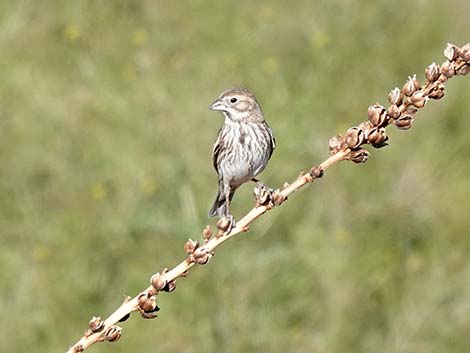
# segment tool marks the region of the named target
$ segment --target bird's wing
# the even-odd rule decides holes
[[[213,149],[213,165],[218,174],[219,171],[218,168],[218,160],[222,145],[223,145],[223,141],[222,132],[223,126],[219,131],[218,136],[214,144]]]
[[[273,152],[276,147],[276,141],[273,133],[271,128],[268,125],[267,127],[270,135],[270,139],[271,145],[270,154],[269,156],[270,158]]]

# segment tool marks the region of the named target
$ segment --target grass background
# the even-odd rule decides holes
[[[182,247],[187,237],[196,237],[207,222],[206,214],[215,193],[216,177],[211,164],[211,147],[223,119],[206,108],[223,89],[240,84],[255,92],[277,137],[278,148],[262,178],[268,185],[279,186],[327,156],[327,139],[366,118],[367,107],[377,101],[385,104],[388,91],[416,72],[422,80],[425,67],[433,61],[443,62],[442,51],[448,41],[460,45],[470,41],[469,1],[306,1],[288,2],[214,1],[2,1],[0,8],[0,344],[10,352],[62,352],[79,338],[92,314],[104,317],[120,304],[123,294],[134,295],[146,286],[151,273],[176,264],[185,256]],[[176,292],[159,296],[160,318],[148,322],[135,317],[124,324],[124,337],[118,343],[93,346],[91,352],[398,352],[466,352],[470,344],[470,210],[468,200],[470,196],[470,80],[466,77],[450,80],[444,100],[428,104],[410,131],[400,132],[390,127],[390,147],[373,152],[367,165],[341,164],[329,171],[324,179],[290,198],[289,202],[252,226],[252,231],[224,245],[209,265],[192,271],[188,279],[180,280]],[[239,190],[232,210],[239,217],[252,206],[252,185]]]

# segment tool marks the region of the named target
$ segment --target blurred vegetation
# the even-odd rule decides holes
[[[223,119],[206,108],[222,90],[237,84],[254,90],[277,137],[278,148],[261,179],[276,187],[327,156],[327,139],[366,118],[367,106],[377,101],[385,103],[388,92],[414,72],[423,78],[424,68],[433,61],[442,62],[446,43],[464,44],[470,40],[470,2],[461,0],[438,1],[269,1],[11,1],[0,1],[0,320],[0,345],[12,352],[62,352],[80,337],[91,315],[106,316],[120,304],[123,294],[133,295],[146,286],[151,273],[182,261],[184,240],[197,237],[208,220],[206,214],[216,190],[216,176],[211,164],[211,147]],[[390,127],[390,147],[373,152],[367,165],[339,164],[322,180],[290,198],[289,202],[252,226],[252,231],[224,245],[209,265],[192,271],[188,279],[180,280],[174,294],[159,296],[161,317],[151,322],[133,318],[124,324],[124,338],[117,343],[93,346],[91,352],[442,352],[468,352],[470,323],[470,178],[470,81],[468,77],[449,80],[446,97],[423,108],[412,130],[403,133]],[[236,196],[233,212],[238,217],[252,206],[252,186],[244,186]]]

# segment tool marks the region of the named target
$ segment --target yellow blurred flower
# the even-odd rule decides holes
[[[267,74],[271,74],[275,73],[278,70],[279,66],[279,60],[275,57],[269,57],[265,59],[262,64],[263,69]]]
[[[314,48],[319,49],[321,49],[325,47],[330,43],[331,39],[328,33],[324,31],[317,31],[312,35],[311,40],[311,44]]]
[[[38,262],[42,262],[46,260],[51,256],[51,252],[49,248],[42,246],[38,246],[33,248],[32,255],[33,259]]]
[[[156,190],[157,188],[157,184],[155,180],[151,178],[146,178],[142,184],[141,188],[144,193],[145,194],[149,195],[153,194]]]
[[[350,232],[343,228],[341,228],[337,230],[334,235],[337,242],[344,245],[350,243],[352,236]]]
[[[147,31],[143,29],[138,29],[133,32],[132,41],[135,46],[143,46],[147,44],[149,39],[149,35]]]
[[[66,26],[63,31],[63,37],[67,40],[72,42],[80,38],[81,34],[80,30],[78,26],[74,24],[70,24]]]
[[[107,192],[105,186],[101,183],[95,183],[91,188],[91,195],[94,200],[100,201],[104,200],[107,196]]]

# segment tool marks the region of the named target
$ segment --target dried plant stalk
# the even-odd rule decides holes
[[[385,108],[378,103],[368,108],[368,120],[348,129],[346,134],[333,137],[329,142],[330,157],[319,165],[312,167],[308,173],[302,173],[290,184],[285,184],[283,188],[274,191],[264,188],[254,189],[258,204],[239,221],[233,229],[228,229],[230,222],[223,217],[217,224],[218,232],[214,235],[209,225],[203,230],[201,241],[189,239],[183,247],[187,254],[186,259],[172,269],[156,273],[150,278],[151,285],[133,298],[126,296],[122,305],[103,321],[98,317],[92,317],[83,336],[76,344],[69,348],[68,353],[82,352],[94,343],[105,341],[113,342],[121,338],[121,328],[116,324],[127,319],[132,312],[139,312],[143,318],[155,318],[158,309],[156,297],[160,291],[172,292],[175,288],[177,279],[185,276],[193,266],[207,264],[214,254],[214,250],[224,242],[236,235],[249,230],[249,225],[262,215],[274,207],[282,204],[296,190],[322,176],[323,172],[340,161],[347,160],[357,163],[366,162],[370,153],[362,146],[368,144],[376,148],[387,146],[388,137],[385,128],[389,125],[395,125],[398,129],[407,130],[411,127],[417,111],[425,106],[429,99],[441,99],[445,93],[444,83],[455,75],[467,75],[470,71],[470,42],[460,48],[449,43],[443,52],[447,60],[439,66],[435,63],[428,66],[425,71],[426,83],[421,85],[415,75],[410,76],[402,88],[395,88],[388,95],[389,106]]]

